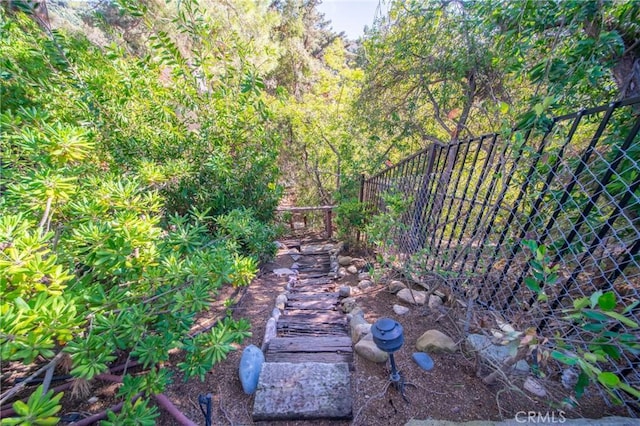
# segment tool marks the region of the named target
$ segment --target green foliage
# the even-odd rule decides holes
[[[621,306],[614,292],[595,291],[591,296],[575,299],[573,308],[565,310],[566,319],[573,321],[581,330],[590,336],[586,350],[576,348],[569,342],[565,342],[563,338],[558,339],[558,350],[553,352],[551,356],[566,365],[574,365],[580,368],[581,376],[576,385],[575,390],[578,397],[582,395],[589,382],[598,382],[615,402],[621,403],[615,391],[624,391],[636,398],[640,398],[640,389],[631,386],[624,382],[613,372],[603,371],[601,366],[620,360],[624,354],[637,357],[640,353],[640,345],[637,339],[637,333],[640,329],[640,325],[624,315],[633,310],[640,302],[636,302],[627,306]]]
[[[206,373],[210,371],[215,364],[225,359],[228,353],[236,348],[233,344],[238,344],[251,335],[249,323],[245,320],[235,321],[227,317],[209,331],[201,334],[185,342],[184,349],[186,352],[185,362],[179,363],[178,366],[184,373],[185,381],[193,376],[197,376],[202,380],[204,380]]]
[[[16,417],[1,419],[0,425],[23,425],[27,426],[30,425],[47,426],[56,424],[61,420],[54,415],[59,412],[62,407],[59,402],[63,395],[62,391],[54,396],[53,390],[49,390],[46,394],[43,391],[43,387],[41,384],[30,396],[26,403],[22,401],[17,401],[12,405],[17,415]]]
[[[640,302],[639,300],[625,307],[620,305],[615,293],[598,290],[589,296],[574,300],[572,309],[564,309],[565,319],[574,323],[582,335],[588,336],[586,349],[584,349],[573,340],[559,335],[555,336],[553,348],[549,354],[552,358],[566,365],[578,367],[581,372],[574,389],[578,399],[583,395],[586,387],[591,383],[599,383],[615,402],[621,402],[614,391],[624,391],[635,397],[640,397],[640,389],[634,388],[622,381],[615,373],[601,370],[603,365],[619,361],[624,353],[634,356],[640,355],[640,344],[636,338],[640,325],[624,315],[633,310]],[[558,282],[557,265],[551,267],[548,248],[531,240],[525,240],[522,244],[532,252],[529,264],[532,272],[530,276],[525,278],[525,285],[536,294],[539,302],[547,301],[545,290]],[[528,344],[534,341],[528,339]]]
[[[336,218],[338,238],[341,240],[352,242],[356,242],[356,237],[360,232],[364,232],[365,228],[368,223],[370,213],[364,204],[360,203],[358,199],[349,199],[341,202],[336,209]]]
[[[150,402],[145,399],[139,399],[134,403],[127,402],[120,413],[117,414],[111,411],[107,412],[107,420],[101,422],[102,425],[109,426],[152,426],[156,424],[156,419],[160,414],[157,406],[153,405],[150,406]]]
[[[524,278],[524,282],[527,287],[537,295],[538,302],[547,301],[547,296],[545,288],[556,284],[558,280],[558,273],[559,265],[555,265],[551,266],[551,258],[548,253],[548,248],[543,245],[539,245],[533,240],[524,240],[522,245],[530,250],[533,256],[529,261],[531,275]]]
[[[381,195],[384,203],[384,210],[373,216],[365,227],[365,232],[369,242],[383,251],[394,245],[394,240],[406,230],[406,225],[400,220],[405,211],[413,202],[413,198],[406,198],[403,193],[386,192]]]
[[[197,313],[207,308],[222,285],[247,285],[257,272],[257,261],[273,254],[273,233],[268,224],[280,194],[276,162],[278,137],[270,125],[270,113],[262,99],[264,86],[259,72],[243,59],[250,49],[239,45],[237,56],[210,55],[216,40],[186,48],[172,36],[177,33],[149,27],[150,40],[140,40],[137,49],[149,55],[137,57],[126,53],[122,40],[101,48],[65,31],[42,32],[28,16],[0,8],[1,89],[0,122],[0,292],[0,357],[30,365],[39,358],[50,359],[62,350],[71,355],[71,375],[88,380],[105,371],[121,350],[139,359],[150,372],[125,379],[127,401],[141,391],[147,396],[163,391],[171,377],[154,366],[167,360],[171,349],[187,349],[187,360],[181,367],[189,377],[202,374],[197,368],[211,368],[248,334],[248,323],[226,321],[210,333],[194,338],[187,336]],[[216,24],[207,18],[190,20],[202,12],[189,0],[171,24],[197,39],[199,31],[212,32]],[[158,412],[143,399],[134,404],[126,403],[122,414],[108,418],[110,423],[152,424]],[[35,392],[27,414],[45,423],[50,416],[46,402],[60,399]],[[135,0],[117,4],[133,20],[143,18],[151,10]],[[191,67],[196,59],[207,57],[209,62],[197,64],[210,85],[203,90]],[[172,70],[167,78],[162,77],[167,66]],[[229,35],[228,43],[242,43]]]
[[[223,239],[229,239],[239,245],[240,251],[256,259],[265,260],[275,254],[276,247],[274,242],[275,234],[273,230],[257,219],[253,211],[246,209],[234,209],[227,214],[218,216],[215,220],[218,236]],[[246,268],[251,268],[252,264],[246,264]]]

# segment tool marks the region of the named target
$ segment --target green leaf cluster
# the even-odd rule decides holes
[[[72,357],[71,375],[88,380],[106,371],[119,354],[128,353],[149,368],[166,361],[171,349],[184,349],[188,355],[182,369],[188,378],[210,369],[249,334],[247,322],[226,320],[210,333],[195,337],[188,336],[196,314],[207,308],[222,285],[246,286],[257,273],[257,262],[273,254],[273,232],[268,224],[280,195],[276,160],[279,138],[270,126],[270,112],[263,100],[264,81],[249,59],[251,49],[239,38],[225,32],[226,42],[239,44],[237,55],[212,55],[215,39],[185,47],[175,33],[149,25],[148,39],[140,40],[141,57],[129,53],[121,39],[99,48],[80,35],[60,30],[42,31],[28,14],[0,7],[1,92],[0,117],[0,351],[2,359],[28,364],[63,351]],[[181,2],[183,10],[170,24],[194,39],[218,25],[209,18],[189,20],[202,13],[195,2]],[[148,395],[161,392],[171,379],[153,368],[146,374],[129,379],[128,401],[140,391]],[[115,424],[128,417],[150,425],[158,413],[144,401],[127,404],[122,415],[108,419]],[[27,415],[33,424],[45,424],[53,414],[38,408],[35,400],[59,401],[59,396],[35,394]],[[132,19],[144,19],[152,10],[132,0],[117,4]]]

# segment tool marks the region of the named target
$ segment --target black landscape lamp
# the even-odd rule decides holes
[[[391,366],[390,382],[401,392],[403,399],[407,400],[404,393],[404,380],[397,368],[394,357],[394,352],[398,351],[403,346],[404,340],[403,327],[397,322],[389,318],[381,318],[373,324],[371,331],[374,342],[379,349],[385,352],[389,353],[389,357]]]

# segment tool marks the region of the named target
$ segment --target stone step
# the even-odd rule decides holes
[[[278,363],[267,362],[263,365],[260,375],[253,408],[253,421],[273,421],[327,419],[335,420],[352,418],[352,400],[349,367],[347,363],[319,363],[315,362],[299,363],[278,362]]]

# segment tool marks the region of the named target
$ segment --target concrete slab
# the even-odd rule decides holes
[[[442,420],[412,420],[405,424],[405,426],[515,426],[525,424],[552,425],[591,426],[636,426],[640,425],[640,419],[620,417],[607,417],[599,419],[568,419],[559,411],[554,413],[550,412],[533,413],[519,413],[514,419],[502,421],[481,421],[457,422]]]
[[[282,362],[274,363],[266,362],[262,367],[253,407],[253,421],[274,420],[347,419],[352,418],[352,403],[349,368],[347,363],[328,364],[324,363],[294,363]]]

